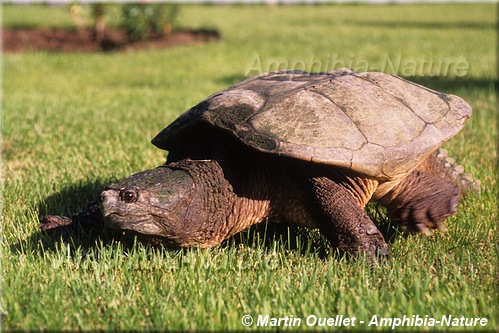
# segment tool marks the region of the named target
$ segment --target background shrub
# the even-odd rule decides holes
[[[172,25],[178,10],[178,4],[125,4],[122,8],[122,12],[121,23],[122,27],[126,29],[129,38],[134,41],[143,39],[152,33],[162,35],[170,33],[172,29]]]

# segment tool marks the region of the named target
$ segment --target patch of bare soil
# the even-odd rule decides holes
[[[138,41],[130,41],[127,36],[124,30],[107,28],[103,37],[97,40],[93,33],[88,31],[81,31],[58,28],[30,28],[28,29],[2,29],[3,47],[3,52],[8,53],[14,53],[28,51],[73,52],[103,52],[129,50],[137,50],[151,48],[159,48],[172,47],[182,45],[197,45],[212,41],[217,41],[220,37],[219,32],[212,30],[184,30],[174,31],[169,34],[163,36],[159,35],[150,35],[146,39]]]

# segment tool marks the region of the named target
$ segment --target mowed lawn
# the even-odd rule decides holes
[[[182,5],[179,14],[177,27],[217,29],[221,34],[220,42],[167,49],[99,54],[67,54],[35,52],[3,55],[2,226],[1,248],[2,256],[1,310],[3,330],[175,330],[201,331],[273,329],[277,327],[257,327],[259,315],[283,319],[277,329],[293,331],[342,329],[391,331],[397,319],[408,318],[413,322],[397,330],[497,330],[497,177],[496,158],[497,126],[495,42],[495,4],[449,4],[435,5],[212,6]],[[108,183],[163,163],[167,154],[151,145],[150,140],[177,116],[212,93],[262,71],[288,68],[322,71],[343,67],[400,74],[437,90],[462,96],[475,110],[462,132],[444,145],[451,155],[483,184],[482,194],[465,196],[455,217],[447,219],[448,230],[429,237],[390,232],[391,259],[378,268],[361,261],[350,261],[330,253],[325,242],[315,231],[291,228],[274,235],[271,228],[244,233],[241,241],[231,240],[213,249],[170,250],[116,241],[79,231],[63,239],[38,235],[38,218],[46,214],[69,214],[84,208]],[[3,6],[4,26],[72,26],[67,7]],[[431,318],[439,321],[443,318],[487,318],[487,326],[462,327],[459,320],[446,324],[431,324]],[[356,318],[355,326],[321,326],[314,318],[337,318]],[[382,209],[372,204],[368,211],[378,223],[389,224]],[[300,326],[283,326],[294,318],[302,319]],[[430,327],[418,326],[418,317]]]

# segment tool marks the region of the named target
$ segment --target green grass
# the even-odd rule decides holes
[[[303,318],[301,329],[321,329],[325,327],[306,327],[305,318],[312,314],[318,317],[355,316],[366,323],[352,328],[363,330],[376,328],[367,325],[372,316],[399,318],[416,315],[440,318],[444,315],[489,318],[488,326],[467,329],[498,330],[496,270],[497,263],[497,114],[494,84],[496,79],[495,46],[495,4],[456,4],[452,5],[347,5],[283,7],[251,6],[182,6],[178,20],[178,26],[217,28],[221,33],[222,41],[201,46],[107,54],[24,53],[3,55],[2,228],[2,329],[7,330],[245,330],[241,323],[242,315]],[[481,195],[465,196],[456,216],[447,220],[448,232],[437,232],[432,237],[395,235],[390,244],[393,259],[380,267],[372,268],[363,261],[350,261],[323,253],[328,249],[315,232],[287,230],[281,238],[254,231],[244,233],[242,243],[231,240],[214,249],[165,250],[137,244],[129,245],[79,232],[64,240],[41,236],[37,232],[38,218],[45,214],[69,214],[85,207],[105,184],[162,163],[166,154],[149,144],[152,137],[185,110],[212,93],[259,71],[257,59],[263,69],[274,66],[321,70],[347,64],[359,70],[383,70],[398,73],[436,89],[461,96],[473,106],[474,114],[461,133],[444,145],[485,187]],[[71,24],[64,8],[3,6],[4,26]],[[452,69],[444,73],[438,62],[447,61]],[[402,65],[394,69],[385,64],[395,63],[399,56]],[[466,66],[464,76],[456,67]],[[429,330],[448,330],[437,325]]]

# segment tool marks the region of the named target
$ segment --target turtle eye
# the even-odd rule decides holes
[[[138,192],[136,189],[132,188],[122,188],[119,195],[121,200],[126,203],[131,203],[136,202],[139,196]]]

